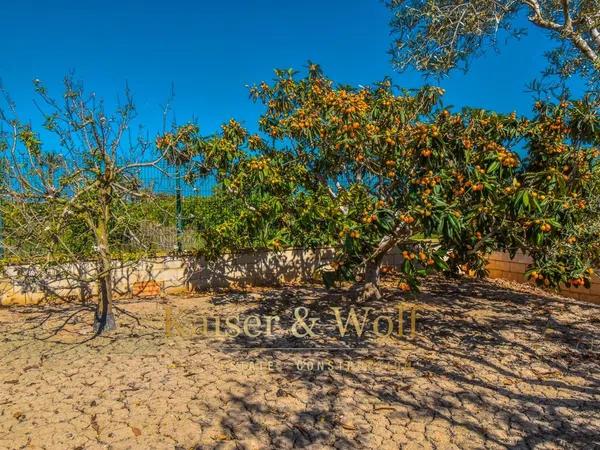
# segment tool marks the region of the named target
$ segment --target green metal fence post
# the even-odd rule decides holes
[[[177,252],[182,253],[183,222],[182,211],[182,201],[181,178],[181,172],[180,167],[178,164],[176,167],[176,225],[177,247]]]

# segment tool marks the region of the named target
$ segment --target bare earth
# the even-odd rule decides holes
[[[107,337],[92,338],[90,307],[74,305],[0,309],[0,448],[98,449],[103,448],[225,449],[302,448],[446,449],[521,448],[600,448],[600,307],[563,299],[505,282],[431,280],[417,299],[402,299],[400,293],[389,288],[383,301],[367,305],[374,308],[372,317],[386,313],[397,319],[397,303],[418,304],[417,337],[377,337],[370,331],[360,339],[355,333],[340,338],[330,306],[339,306],[346,312],[351,305],[342,292],[327,293],[319,287],[291,287],[193,297],[120,302],[119,330]],[[164,307],[174,305],[174,315],[181,324],[200,323],[201,316],[276,315],[282,317],[271,336],[247,337],[165,336]],[[305,305],[318,320],[314,337],[297,338],[290,333],[294,308]],[[408,313],[403,327],[411,329]]]

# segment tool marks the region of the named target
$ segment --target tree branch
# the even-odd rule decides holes
[[[543,28],[557,32],[569,39],[576,48],[581,51],[583,55],[593,62],[598,61],[598,55],[585,39],[579,34],[574,31],[572,25],[572,21],[569,10],[569,0],[561,0],[565,17],[565,24],[561,25],[543,16],[540,4],[537,0],[522,0],[524,4],[528,5],[534,14],[528,18],[531,22]]]
[[[568,31],[572,31],[573,27],[572,20],[570,12],[570,7],[569,0],[561,0],[562,8],[563,6],[564,24],[564,28]]]

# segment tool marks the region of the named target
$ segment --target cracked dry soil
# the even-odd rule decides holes
[[[600,448],[600,308],[505,282],[453,280],[432,279],[411,303],[418,305],[417,337],[378,337],[370,332],[361,338],[337,335],[330,306],[350,307],[342,292],[326,292],[318,287],[305,286],[265,289],[182,298],[120,302],[119,329],[111,335],[90,339],[91,311],[85,304],[0,309],[0,448],[96,449],[113,448],[175,449],[352,448],[400,449]],[[164,304],[172,305],[181,323],[196,323],[204,316],[280,315],[282,321],[271,336],[247,337],[184,336],[164,337]],[[293,337],[285,328],[293,324],[293,308],[304,305],[323,325],[311,339]],[[377,314],[393,313],[402,295],[390,287],[381,301],[369,304]]]

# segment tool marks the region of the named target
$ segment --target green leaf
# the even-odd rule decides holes
[[[491,174],[497,171],[500,167],[500,163],[498,161],[494,161],[488,168],[487,173]]]

